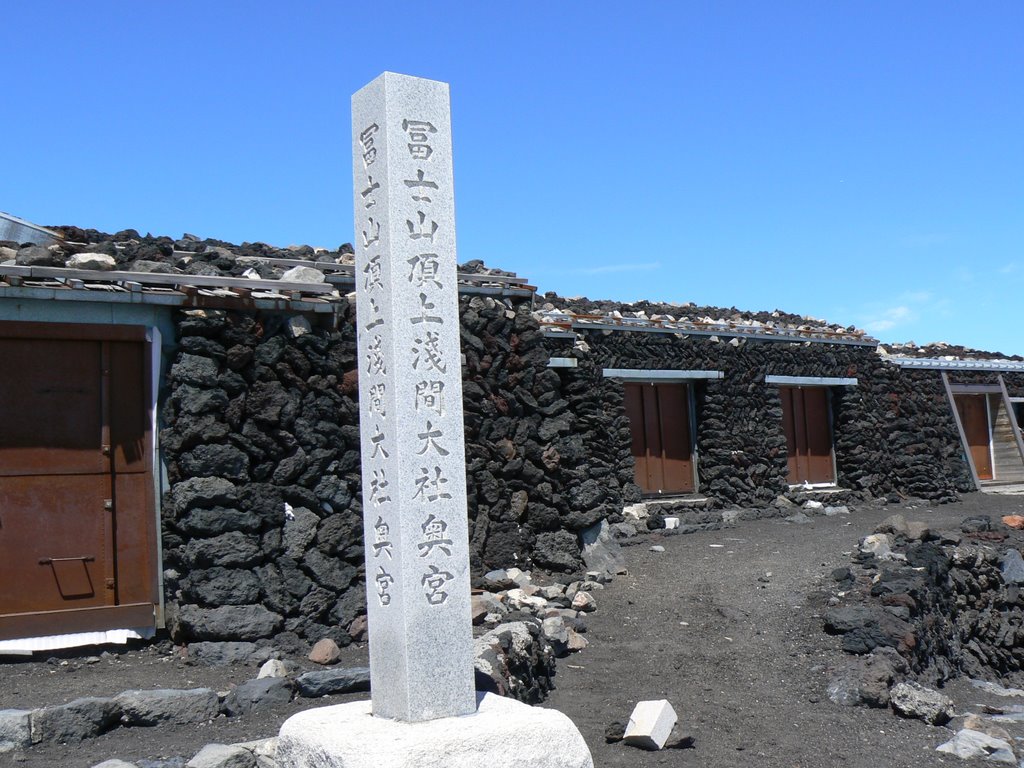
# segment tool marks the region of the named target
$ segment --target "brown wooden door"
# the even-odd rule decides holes
[[[977,475],[979,480],[990,480],[994,479],[990,442],[990,432],[988,410],[985,395],[955,395],[954,398]]]
[[[810,483],[835,483],[829,404],[829,390],[824,387],[793,387],[781,386],[780,391],[783,414],[783,423],[787,444],[788,480],[789,484]]]
[[[626,409],[630,422],[636,482],[645,494],[666,494],[691,492],[695,489],[690,424],[689,391],[685,384],[670,383],[626,383],[625,388]]]
[[[156,548],[150,451],[149,380],[147,347],[140,341],[103,339],[105,329],[91,333],[84,327],[74,339],[33,337],[23,324],[10,324],[17,329],[7,336],[0,326],[0,479],[0,638],[151,624],[156,596]],[[124,606],[147,607],[128,618],[117,614]]]

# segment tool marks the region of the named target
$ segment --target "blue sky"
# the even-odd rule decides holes
[[[3,164],[0,209],[42,223],[248,241],[333,246],[352,240],[350,95],[385,70],[449,81],[452,89],[459,256],[517,272],[545,290],[594,298],[641,299],[793,311],[865,328],[885,341],[945,341],[1024,355],[1020,306],[1024,272],[1024,2],[593,2],[479,3],[429,2],[323,3],[209,2],[129,3],[32,0],[5,5]]]

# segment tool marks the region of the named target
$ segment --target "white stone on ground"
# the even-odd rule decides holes
[[[233,744],[232,746],[240,747],[246,749],[254,755],[256,768],[276,768],[276,759],[277,737],[268,738],[252,741]]]
[[[1008,741],[990,736],[981,732],[968,729],[961,729],[948,741],[937,747],[937,751],[954,755],[963,759],[982,758],[991,761],[1012,764],[1016,765],[1016,758]]]
[[[588,592],[580,591],[572,598],[571,607],[575,610],[583,612],[591,612],[596,610],[597,604],[593,596]]]
[[[891,702],[894,709],[900,714],[906,717],[918,718],[933,725],[942,725],[949,721],[954,715],[954,705],[950,698],[938,692],[913,681],[907,681],[896,684],[890,691]]]
[[[883,533],[868,535],[861,541],[859,549],[862,553],[869,554],[873,554],[880,559],[883,558],[891,553],[891,541],[888,535]]]
[[[116,759],[109,759],[95,765],[91,768],[137,768],[137,764],[114,758]]]
[[[276,659],[270,659],[261,666],[256,679],[271,678],[280,678],[287,677],[288,673],[288,667],[283,661]]]
[[[30,726],[31,710],[4,709],[0,711],[0,753],[29,747],[31,743],[31,735]]]
[[[251,751],[241,746],[212,743],[205,746],[186,764],[186,768],[255,768],[256,758]]]
[[[534,707],[492,694],[481,694],[476,714],[415,723],[407,723],[371,716],[371,702],[362,701],[304,711],[288,719],[282,727],[277,747],[277,768],[302,768],[314,764],[319,768],[512,768],[593,768],[592,758],[580,733],[566,716],[554,710]]]
[[[677,716],[671,704],[666,700],[639,701],[635,706],[625,730],[623,738],[624,742],[647,750],[660,750],[668,739],[677,720]]]

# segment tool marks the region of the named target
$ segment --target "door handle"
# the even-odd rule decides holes
[[[82,556],[80,557],[48,558],[42,558],[37,562],[41,565],[52,565],[53,563],[73,561],[90,562],[94,562],[96,557],[90,556]]]

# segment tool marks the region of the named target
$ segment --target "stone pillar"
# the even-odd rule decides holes
[[[409,723],[475,712],[459,324],[449,92],[448,84],[386,72],[352,96],[360,423],[367,594],[373,715]]]

